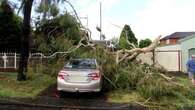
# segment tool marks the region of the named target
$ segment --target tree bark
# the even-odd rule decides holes
[[[22,29],[23,33],[21,41],[22,41],[21,44],[20,55],[19,68],[18,73],[17,80],[20,81],[26,80],[27,67],[29,54],[29,41],[31,34],[31,28],[30,24],[31,18],[31,12],[33,1],[34,0],[26,0],[24,1],[23,16],[23,24]]]
[[[158,46],[161,36],[158,36],[148,47],[140,48],[136,48],[129,50],[125,49],[121,50],[117,50],[119,51],[115,52],[116,58],[116,62],[117,64],[125,60],[125,59],[129,59],[129,60],[133,59],[139,55],[141,53],[145,53],[153,51],[156,47],[157,46]]]

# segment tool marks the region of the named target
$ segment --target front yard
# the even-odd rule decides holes
[[[16,80],[17,78],[17,73],[2,73],[1,71],[0,76],[0,97],[19,98],[32,98],[38,95],[38,94],[49,86],[55,83],[56,81],[56,79],[49,76],[45,74],[39,74],[37,73],[31,77],[31,78],[26,81],[22,81],[20,82]]]
[[[145,98],[141,96],[137,90],[124,90],[120,89],[109,91],[111,92],[106,93],[107,101],[110,102],[119,103],[123,103],[134,104],[143,106],[148,107],[155,110],[157,109],[164,110],[170,109],[171,110],[188,108],[192,109],[193,105],[195,105],[195,86],[192,86],[190,81],[187,76],[174,76],[174,79],[177,83],[182,85],[186,88],[187,88],[192,92],[186,93],[182,93],[187,95],[181,95],[179,94],[175,96],[169,96],[169,95],[161,97],[160,99],[155,99],[152,97]],[[34,98],[51,85],[55,84],[57,79],[46,74],[39,74],[37,73],[30,78],[26,81],[19,82],[16,80],[17,74],[18,73],[0,73],[0,98]]]

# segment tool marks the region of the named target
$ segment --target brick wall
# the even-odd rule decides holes
[[[173,45],[177,44],[178,39],[168,39],[164,40],[160,40],[160,45]]]

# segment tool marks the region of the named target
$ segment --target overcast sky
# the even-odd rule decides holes
[[[122,27],[126,24],[130,25],[131,28],[137,38],[140,39],[148,38],[153,39],[157,36],[160,35],[164,36],[172,33],[178,31],[195,31],[195,0],[70,0],[75,7],[78,12],[79,16],[82,17],[88,16],[89,23],[88,27],[92,30],[92,39],[99,39],[99,33],[96,29],[96,26],[99,26],[99,7],[100,1],[102,2],[103,24],[103,32],[106,36],[106,39],[110,39],[113,37],[119,37]],[[82,19],[83,24],[86,25],[86,19]]]
[[[165,36],[175,32],[195,31],[195,0],[73,0],[69,0],[73,5],[78,13],[79,17],[84,17],[88,16],[88,27],[92,32],[92,39],[99,39],[99,33],[95,27],[100,25],[99,11],[100,9],[100,1],[102,2],[102,18],[103,32],[107,38],[105,39],[110,39],[114,37],[119,37],[124,24],[128,24],[131,28],[135,35],[139,40],[147,38],[153,39],[159,35]],[[67,4],[62,4],[61,7],[66,7],[67,11],[72,12],[71,7]],[[83,25],[87,25],[86,19],[81,19]],[[41,0],[35,0],[37,2]],[[12,0],[15,1],[17,0]]]

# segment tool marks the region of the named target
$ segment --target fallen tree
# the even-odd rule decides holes
[[[142,53],[150,52],[154,50],[157,46],[159,43],[161,36],[159,36],[151,43],[152,44],[147,47],[141,48],[136,48],[129,50],[125,49],[119,50],[116,52],[115,51],[116,57],[116,62],[117,64],[126,59],[132,60],[133,59],[137,56]]]
[[[43,58],[47,58],[54,57],[58,54],[65,56],[76,58],[78,57],[83,58],[95,58],[99,61],[104,74],[103,75],[108,84],[102,87],[113,86],[108,90],[119,89],[131,91],[135,91],[141,95],[142,97],[146,99],[143,103],[137,103],[143,106],[152,107],[147,105],[157,99],[157,101],[163,97],[178,97],[178,99],[183,100],[183,97],[187,97],[186,93],[190,92],[188,88],[181,84],[175,81],[174,77],[171,77],[165,74],[166,72],[159,71],[159,69],[149,65],[140,63],[135,60],[138,55],[142,53],[152,52],[158,45],[161,36],[158,36],[152,43],[152,44],[147,47],[142,48],[138,48],[132,44],[127,40],[128,45],[134,48],[129,49],[123,49],[114,51],[110,51],[107,49],[99,46],[95,44],[91,41],[91,37],[90,30],[85,28],[81,23],[78,19],[79,24],[78,27],[86,32],[81,34],[81,40],[76,44],[69,46],[71,48],[65,50],[64,52],[55,52],[54,54],[47,56],[43,56]],[[57,71],[60,71],[57,67],[58,65],[62,66],[64,62],[63,58],[60,63],[60,59],[55,60],[48,66],[47,64],[45,67],[50,75],[54,71],[52,75],[56,75]],[[157,108],[161,106],[160,104],[154,104]],[[75,11],[76,18],[79,19]],[[52,70],[56,69],[56,71]],[[59,64],[56,66],[54,65]]]
[[[158,44],[161,37],[162,36],[158,36],[148,47],[140,48],[136,48],[136,46],[132,43],[129,42],[126,34],[126,41],[129,46],[133,48],[134,49],[126,49],[118,50],[115,52],[116,51],[111,51],[111,52],[115,57],[116,61],[115,59],[116,64],[118,64],[123,61],[127,59],[130,60],[135,59],[139,54],[153,51],[156,47]],[[81,47],[89,47],[95,49],[96,49],[96,45],[94,44],[93,43],[91,37],[91,31],[89,29],[82,25],[81,20],[80,20],[76,11],[74,7],[69,1],[65,0],[64,2],[68,3],[72,9],[78,22],[78,28],[79,28],[85,32],[81,33],[81,38],[77,45],[74,46],[69,48],[68,50],[64,52],[60,52],[60,55],[61,54],[65,54],[63,55],[69,54],[75,51]],[[52,57],[58,54],[59,52],[57,52],[53,54],[48,56],[43,56],[46,57]],[[51,32],[56,30],[56,28],[54,28]],[[109,52],[106,50],[105,48],[105,52]],[[64,35],[63,33],[62,35]]]

